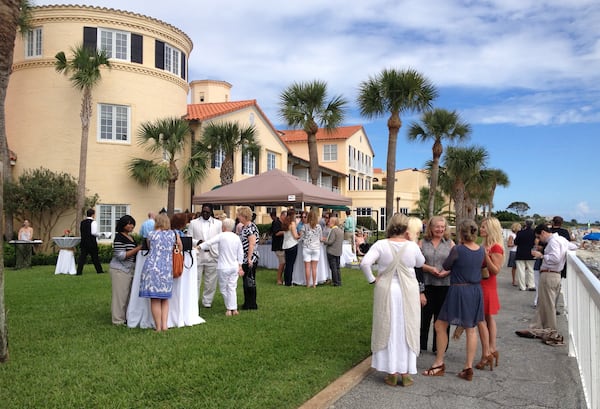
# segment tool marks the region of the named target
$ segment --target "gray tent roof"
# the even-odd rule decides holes
[[[256,176],[236,182],[202,194],[194,196],[192,202],[197,205],[207,203],[230,205],[242,205],[285,206],[296,203],[301,203],[315,205],[352,205],[351,199],[331,191],[300,180],[295,176],[277,169],[273,169]]]

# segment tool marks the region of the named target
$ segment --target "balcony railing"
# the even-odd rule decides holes
[[[569,345],[569,356],[576,356],[588,409],[600,409],[600,279],[594,275],[582,261],[572,251],[567,258],[567,288],[563,290],[568,317]]]

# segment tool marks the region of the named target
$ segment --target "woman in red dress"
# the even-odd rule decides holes
[[[496,276],[501,270],[504,260],[504,254],[502,228],[500,222],[495,217],[489,217],[482,220],[480,230],[480,234],[483,239],[483,245],[485,249],[485,256],[482,268],[483,273],[481,283],[483,293],[484,313],[485,320],[478,323],[478,327],[482,348],[482,357],[479,363],[474,366],[478,369],[483,369],[489,365],[491,371],[494,365],[498,366],[499,353],[496,348],[496,341],[497,329],[494,317],[500,309],[500,304],[497,291],[497,285]],[[489,278],[484,277],[489,274]]]

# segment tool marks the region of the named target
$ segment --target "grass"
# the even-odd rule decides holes
[[[0,406],[5,409],[14,408],[297,408],[342,374],[369,355],[372,308],[372,290],[359,270],[343,269],[344,287],[320,286],[316,289],[277,286],[275,270],[258,269],[257,277],[259,311],[242,312],[236,317],[225,317],[222,297],[218,292],[211,310],[201,309],[201,316],[208,322],[197,326],[171,329],[164,333],[113,326],[110,320],[111,284],[109,274],[97,275],[86,271],[83,276],[54,275],[54,266],[40,266],[25,270],[5,270],[5,292],[9,332],[10,362],[0,366]],[[242,301],[240,280],[237,300]]]

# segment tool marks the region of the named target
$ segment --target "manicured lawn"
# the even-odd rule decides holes
[[[110,278],[108,274],[96,275],[86,268],[83,276],[54,275],[54,266],[40,266],[25,270],[5,270],[5,293],[8,313],[10,361],[0,367],[0,408],[296,408],[369,355],[373,289],[359,270],[343,269],[343,287],[320,286],[316,289],[276,286],[275,270],[260,269],[257,274],[259,311],[241,312],[238,317],[225,317],[222,299],[218,293],[211,310],[201,309],[201,315],[207,322],[199,326],[169,329],[166,333],[112,326],[110,319]],[[238,302],[242,301],[241,280],[238,289]]]

